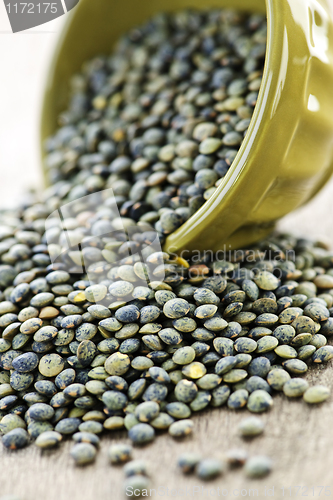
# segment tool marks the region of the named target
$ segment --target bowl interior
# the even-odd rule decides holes
[[[172,11],[190,8],[203,9],[203,4],[201,0],[146,0],[142,2],[133,2],[133,0],[93,0],[81,0],[77,6],[67,14],[68,18],[57,44],[55,52],[48,71],[42,110],[41,125],[41,141],[42,149],[45,139],[54,133],[57,128],[57,120],[60,113],[65,110],[68,103],[69,91],[69,79],[80,70],[85,61],[99,54],[110,54],[114,44],[119,38],[123,34],[133,27],[144,22],[156,13],[163,11]],[[265,12],[265,0],[212,0],[204,8],[229,8],[252,12]]]

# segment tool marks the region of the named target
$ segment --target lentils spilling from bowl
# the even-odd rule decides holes
[[[34,195],[18,209],[1,213],[0,240],[0,428],[4,447],[18,450],[34,439],[40,448],[53,448],[67,435],[73,438],[72,458],[80,466],[94,461],[101,432],[126,429],[133,445],[149,444],[163,430],[178,440],[192,434],[194,428],[193,413],[225,405],[231,409],[245,408],[256,414],[271,409],[274,395],[282,391],[289,398],[303,398],[307,404],[321,403],[330,396],[325,386],[309,387],[304,377],[310,364],[327,363],[333,356],[333,349],[326,341],[333,333],[333,253],[322,244],[278,234],[250,249],[221,256],[207,252],[186,258],[156,250],[156,235],[159,244],[203,204],[226,173],[247,130],[259,88],[265,52],[266,24],[261,16],[246,16],[224,11],[199,13],[187,12],[157,16],[151,22],[132,31],[119,42],[112,57],[93,59],[73,81],[73,96],[69,110],[60,116],[61,128],[49,142],[47,162],[53,185],[42,194]],[[244,470],[249,477],[264,475],[272,467],[265,457],[253,457]],[[225,470],[214,458],[198,462],[198,477],[209,478]],[[148,482],[136,461],[128,463],[128,481],[143,486]],[[120,463],[130,459],[133,451],[127,445],[110,449],[110,463]],[[240,430],[243,436],[258,435],[263,429],[261,422],[252,418]],[[108,187],[113,190],[120,217],[110,196],[94,197]],[[230,454],[230,463],[245,463],[243,451]]]
[[[210,407],[246,408],[256,414],[272,408],[274,394],[283,391],[288,398],[303,397],[307,403],[320,403],[329,397],[329,390],[322,386],[309,387],[303,376],[311,363],[327,363],[333,356],[333,347],[326,344],[333,331],[333,253],[321,246],[286,235],[278,235],[241,254],[243,258],[236,261],[203,259],[195,263],[180,257],[172,258],[164,252],[151,252],[145,265],[160,273],[159,262],[168,270],[163,280],[149,281],[146,287],[140,285],[142,264],[138,266],[134,254],[121,260],[121,251],[117,258],[117,267],[110,264],[109,277],[98,284],[89,282],[82,277],[78,280],[59,265],[50,264],[40,225],[40,219],[14,219],[13,212],[2,227],[0,280],[2,287],[0,309],[1,340],[0,429],[4,435],[2,441],[7,448],[16,449],[27,445],[32,437],[41,448],[54,447],[65,436],[72,435],[75,443],[71,456],[81,465],[95,459],[99,433],[126,428],[132,444],[139,445],[154,441],[157,431],[164,430],[177,439],[191,435],[194,427],[192,414]],[[244,424],[243,434],[257,433],[252,428],[261,424],[252,420]],[[150,248],[144,239],[140,246],[141,252]],[[295,260],[284,259],[291,251]],[[256,259],[249,262],[249,251]]]
[[[70,201],[107,188],[112,188],[121,214],[136,221],[150,223],[163,239],[187,221],[212,195],[225,176],[236,155],[246,133],[254,110],[262,77],[266,45],[266,19],[261,15],[247,16],[228,11],[186,12],[156,16],[148,23],[133,30],[119,41],[111,57],[98,57],[85,64],[81,73],[71,80],[72,95],[69,109],[60,116],[60,129],[47,143],[46,169],[53,184],[47,195]]]

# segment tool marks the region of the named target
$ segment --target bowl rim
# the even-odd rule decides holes
[[[267,113],[269,105],[267,93],[273,82],[272,81],[275,72],[270,71],[271,61],[278,57],[280,52],[279,48],[280,44],[275,38],[278,34],[280,30],[281,16],[276,0],[265,0],[267,25],[267,34],[265,58],[263,74],[257,100],[250,122],[247,132],[234,159],[222,181],[207,201],[184,223],[175,231],[171,235],[167,235],[166,241],[164,247],[165,251],[177,254],[181,249],[186,247],[186,243],[179,245],[179,240],[186,240],[189,242],[192,238],[188,235],[196,227],[203,224],[203,218],[207,222],[207,213],[216,210],[216,201],[220,205],[221,202],[227,203],[232,195],[237,183],[245,172],[247,161],[253,147],[254,140],[262,121],[262,114]],[[267,232],[271,230],[272,225],[270,225]],[[188,243],[187,247],[192,246]]]

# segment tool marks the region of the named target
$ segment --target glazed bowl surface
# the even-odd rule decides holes
[[[237,9],[250,12],[266,12],[268,28],[265,68],[257,102],[249,128],[235,159],[216,191],[192,217],[166,239],[165,250],[171,252],[231,249],[248,246],[269,234],[279,219],[311,199],[329,179],[333,169],[333,8],[332,0],[211,0],[208,7]],[[157,12],[203,7],[202,0],[145,0],[141,2],[130,0],[82,0],[69,14],[50,65],[43,103],[41,134],[41,143],[57,129],[57,117],[66,107],[68,100],[68,82],[71,76],[80,70],[83,62],[99,54],[109,54],[116,40],[129,29],[145,21]],[[44,169],[46,183],[48,172]]]

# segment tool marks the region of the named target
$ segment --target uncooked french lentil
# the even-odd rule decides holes
[[[76,465],[86,465],[91,463],[95,460],[96,454],[96,449],[92,444],[84,442],[81,442],[74,445],[71,450],[70,453],[75,462]]]
[[[238,430],[242,437],[251,437],[256,436],[262,433],[263,433],[265,427],[264,423],[260,418],[252,416],[244,419],[239,423]]]
[[[195,470],[198,477],[203,480],[209,480],[214,478],[224,473],[225,471],[225,465],[223,461],[216,459],[212,458],[208,458],[200,461],[197,465]]]
[[[304,393],[303,396],[304,401],[305,401],[310,404],[316,404],[321,403],[328,399],[330,395],[330,389],[325,386],[321,385],[317,385],[307,389]]]
[[[271,459],[265,456],[253,456],[246,461],[245,466],[245,473],[247,477],[252,478],[261,478],[267,476],[271,472],[272,468],[272,463]]]
[[[131,459],[133,451],[131,446],[124,444],[115,444],[110,447],[108,452],[108,456],[111,464],[118,464],[123,463]]]
[[[41,448],[56,445],[63,435],[73,435],[72,457],[80,465],[94,460],[99,439],[95,433],[126,427],[134,444],[143,444],[155,438],[155,428],[167,430],[176,438],[192,433],[191,412],[213,407],[247,408],[259,413],[272,407],[274,391],[283,391],[289,397],[302,396],[309,404],[324,401],[330,393],[323,385],[310,388],[304,379],[290,378],[306,372],[309,363],[324,363],[333,358],[333,349],[325,340],[333,334],[332,308],[332,252],[312,242],[286,235],[274,235],[251,249],[265,259],[251,265],[244,256],[232,262],[203,257],[198,261],[148,249],[157,233],[160,243],[192,216],[214,193],[228,171],[247,131],[259,91],[265,54],[266,24],[263,16],[246,17],[222,11],[163,14],[123,37],[112,56],[94,58],[72,81],[72,98],[69,108],[60,117],[61,129],[47,141],[46,166],[52,186],[27,206],[0,215],[0,366],[1,429],[5,446],[15,449],[26,445],[31,436]],[[53,219],[45,231],[45,220],[58,207],[111,187],[121,218],[116,216],[106,201],[93,214],[84,203],[64,221],[72,241],[88,240],[81,253],[73,247],[62,252],[61,226]],[[212,458],[197,464],[197,476],[207,479],[224,471],[223,463]],[[250,478],[266,474],[271,467],[267,458],[252,457],[244,468]],[[146,468],[132,465],[124,473],[143,489],[147,484]],[[246,461],[244,453],[233,454],[229,461],[236,464]],[[198,33],[207,26],[211,35],[202,42]],[[189,458],[180,466],[193,468],[199,460]],[[61,258],[54,263],[48,254],[52,246]],[[273,248],[282,259],[266,258],[267,250]],[[140,252],[147,252],[144,265],[136,259]],[[295,259],[283,260],[289,250],[295,251]],[[122,228],[130,229],[130,238],[121,234]],[[179,36],[187,42],[179,46]],[[87,269],[79,269],[84,259]]]
[[[183,473],[186,474],[193,472],[196,466],[200,461],[202,456],[198,455],[200,454],[187,452],[179,456],[177,463],[178,466]]]

